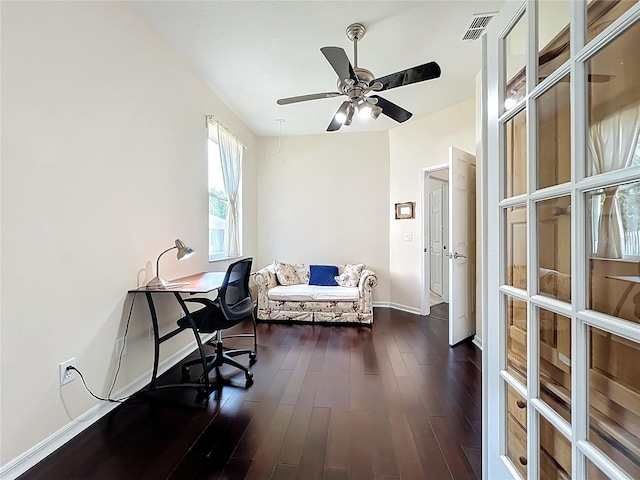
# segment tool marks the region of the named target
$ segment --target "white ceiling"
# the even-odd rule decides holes
[[[323,134],[334,113],[346,97],[338,97],[282,106],[275,104],[279,98],[336,90],[336,74],[319,50],[324,46],[338,46],[344,48],[353,64],[353,45],[344,33],[347,25],[357,22],[364,24],[368,31],[358,45],[359,66],[370,70],[378,77],[435,60],[442,68],[441,78],[382,92],[382,96],[413,113],[412,120],[475,96],[475,75],[480,69],[480,41],[462,43],[459,39],[473,14],[499,11],[504,1],[459,1],[212,1],[153,1],[133,2],[136,9],[180,55],[184,57],[207,84],[253,133],[259,136],[278,136],[282,118],[282,135]],[[340,132],[387,130],[399,124],[381,114],[380,119],[363,121],[355,118],[351,126],[342,128]]]

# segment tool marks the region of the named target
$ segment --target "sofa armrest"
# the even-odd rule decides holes
[[[372,270],[366,269],[362,271],[358,287],[360,292],[361,297],[365,291],[369,291],[378,284],[378,279],[376,274]]]
[[[278,283],[273,264],[271,264],[255,272],[253,279],[258,288],[258,314],[268,307],[268,291],[272,288],[278,285]]]
[[[358,287],[359,289],[359,300],[358,304],[359,313],[366,316],[370,316],[372,323],[373,307],[373,289],[378,283],[378,279],[375,273],[372,270],[364,269],[361,275]]]
[[[258,286],[259,290],[267,290],[274,287],[278,285],[277,278],[275,274],[270,265],[261,269],[254,273],[254,281]]]

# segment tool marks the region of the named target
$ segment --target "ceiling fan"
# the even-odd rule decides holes
[[[349,98],[342,103],[328,126],[326,131],[338,131],[342,125],[350,125],[356,112],[366,118],[368,116],[377,119],[381,113],[400,123],[407,121],[413,115],[409,111],[371,92],[378,92],[440,77],[441,73],[440,66],[435,62],[431,62],[384,76],[376,78],[369,70],[358,67],[358,41],[362,39],[367,29],[361,23],[355,23],[348,26],[346,30],[346,36],[354,43],[354,66],[352,66],[344,50],[340,47],[328,46],[320,49],[323,54],[338,76],[337,91],[312,94],[278,99],[276,104],[283,105],[311,100],[336,97],[344,95]]]

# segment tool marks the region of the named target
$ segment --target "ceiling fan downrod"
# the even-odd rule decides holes
[[[362,39],[366,33],[366,29],[363,24],[358,23],[354,23],[347,27],[346,32],[347,38],[353,42],[354,46],[354,69],[358,69],[358,54],[357,49],[358,41]]]

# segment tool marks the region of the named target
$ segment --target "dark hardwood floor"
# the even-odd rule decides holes
[[[372,480],[475,479],[481,477],[481,354],[470,342],[450,349],[447,343],[448,322],[434,317],[423,317],[385,308],[377,308],[373,327],[314,325],[259,324],[258,362],[253,366],[255,383],[249,389],[225,387],[220,395],[212,394],[208,401],[196,402],[194,389],[175,389],[154,393],[154,398],[139,397],[117,408],[20,477],[24,479],[267,479]],[[161,377],[161,384],[176,381],[180,373],[176,367]]]

